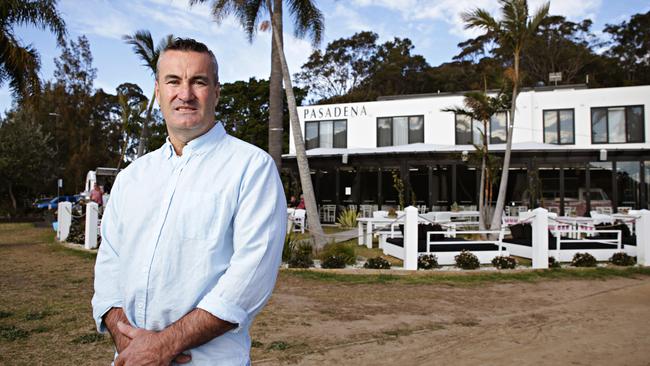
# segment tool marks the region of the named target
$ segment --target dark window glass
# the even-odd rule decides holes
[[[409,118],[409,143],[424,143],[424,116],[413,116]]]
[[[347,148],[347,121],[334,121],[334,148]]]
[[[592,143],[607,143],[607,108],[593,108],[592,111]]]
[[[643,106],[625,106],[621,107],[606,107],[592,108],[592,143],[619,143],[644,142],[644,110]]]
[[[644,142],[644,135],[643,107],[638,106],[627,108],[627,142]]]
[[[377,147],[387,146],[391,146],[392,144],[391,118],[377,118]]]
[[[561,144],[571,144],[575,143],[574,136],[574,114],[573,110],[559,110],[560,130],[560,137],[559,139]]]
[[[307,150],[319,147],[318,128],[319,122],[306,122],[305,126],[306,132],[305,131],[306,136],[305,140]]]
[[[557,111],[554,110],[550,111],[544,111],[544,142],[551,144],[558,144],[558,136],[557,132],[558,128],[557,123],[558,123],[557,118]]]
[[[470,117],[464,115],[456,114],[455,118],[456,120],[456,144],[459,145],[472,144],[472,129],[471,125],[472,125]]]
[[[551,144],[571,144],[575,143],[574,134],[574,113],[573,109],[566,109],[562,110],[548,110],[543,112],[544,142]]]

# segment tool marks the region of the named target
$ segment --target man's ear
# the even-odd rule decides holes
[[[219,101],[220,97],[220,91],[221,87],[219,83],[217,83],[215,89],[215,107],[218,106]]]
[[[154,88],[155,95],[156,101],[157,99],[159,106],[160,104],[159,85],[157,80],[156,78]]]

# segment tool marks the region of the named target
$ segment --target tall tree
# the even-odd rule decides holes
[[[281,158],[283,142],[283,101],[282,82],[283,78],[279,52],[283,45],[283,0],[273,0],[271,6],[263,0],[189,0],[190,5],[201,3],[211,2],[214,19],[219,23],[229,15],[233,15],[238,19],[250,41],[254,38],[258,28],[266,14],[271,15],[280,35],[280,42],[276,45],[272,36],[271,59],[271,67],[269,97],[270,101],[269,110],[269,137],[268,150],[280,171],[282,162]],[[308,36],[315,46],[320,43],[324,26],[323,16],[313,0],[285,0],[294,23],[294,34],[300,38]]]
[[[128,44],[131,45],[133,50],[144,62],[144,66],[150,69],[151,73],[155,76],[157,72],[157,65],[160,54],[165,47],[171,43],[174,37],[173,34],[169,34],[160,41],[157,46],[154,46],[154,42],[150,32],[147,30],[139,30],[132,35],[125,35],[121,38]],[[137,152],[137,157],[141,156],[145,153],[149,132],[149,125],[151,121],[153,107],[155,102],[155,93],[152,93],[147,109],[147,113],[142,125]]]
[[[510,115],[507,133],[506,149],[504,155],[503,166],[495,210],[490,227],[496,228],[501,226],[501,217],[503,212],[511,157],[513,128],[515,120],[516,104],[521,78],[520,61],[522,51],[533,36],[542,22],[549,12],[549,3],[544,3],[531,17],[529,13],[528,2],[524,0],[500,0],[501,10],[501,19],[497,21],[488,11],[479,8],[466,12],[461,15],[467,29],[478,28],[486,31],[485,36],[491,38],[504,49],[511,52],[511,66],[506,72],[512,84],[512,97]]]
[[[611,57],[618,61],[618,62],[626,72],[626,84],[630,85],[639,84],[650,84],[650,10],[644,14],[636,14],[631,17],[629,21],[624,21],[616,25],[607,24],[604,30],[605,33],[609,33],[612,38],[610,44],[610,48],[606,51],[606,55]]]
[[[66,31],[64,21],[56,9],[56,0],[39,0],[35,1],[15,0],[3,0],[0,4],[0,87],[5,81],[9,81],[9,85],[15,97],[19,99],[40,90],[40,82],[38,76],[38,71],[40,67],[39,53],[30,45],[24,46],[14,33],[14,27],[20,25],[32,25],[41,29],[48,29],[56,35],[59,44],[63,44]]]

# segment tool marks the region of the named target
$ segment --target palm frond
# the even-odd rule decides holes
[[[302,38],[308,35],[315,47],[319,45],[322,39],[322,35],[324,30],[324,17],[321,11],[316,6],[314,2],[310,0],[294,0],[289,2],[289,10],[294,19],[294,32],[297,38]]]

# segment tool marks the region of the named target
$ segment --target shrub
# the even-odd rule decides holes
[[[391,264],[385,259],[381,257],[374,257],[376,258],[371,258],[364,264],[364,268],[373,269],[389,269],[391,268]]]
[[[296,243],[291,253],[291,257],[288,262],[289,268],[309,268],[314,266],[312,251],[312,245],[307,241],[304,240]]]
[[[333,242],[326,245],[321,252],[320,257],[322,261],[328,258],[333,256],[342,257],[344,261],[344,264],[350,265],[354,265],[356,262],[356,253],[354,247],[350,245],[342,243],[337,243]]]
[[[548,264],[549,268],[561,268],[560,262],[555,259],[555,258],[551,256],[548,260]]]
[[[596,260],[591,254],[587,253],[576,253],[573,258],[571,264],[572,266],[579,267],[595,267],[596,265]]]
[[[514,257],[510,256],[497,256],[490,262],[494,265],[493,266],[499,269],[513,269],[516,267],[517,263],[516,259]]]
[[[427,270],[432,269],[440,267],[439,266],[436,255],[427,254],[423,254],[418,257],[418,268]]]
[[[331,269],[332,268],[345,268],[346,266],[345,257],[344,257],[340,255],[331,255],[326,257],[322,260],[321,264],[321,268]]]
[[[610,259],[611,262],[616,265],[623,266],[631,266],[635,264],[636,262],[636,257],[629,256],[627,253],[623,252],[619,252],[614,254],[613,255]]]
[[[292,231],[288,231],[285,237],[284,244],[282,252],[282,260],[283,262],[287,262],[291,259],[291,255],[295,248],[296,244],[295,235]]]
[[[456,264],[459,268],[466,269],[475,269],[480,267],[480,263],[476,255],[466,250],[462,250],[461,253],[455,256],[455,260]]]
[[[357,222],[358,214],[356,209],[351,208],[349,209],[344,209],[339,215],[337,221],[341,227],[346,228],[353,228],[357,227]]]

